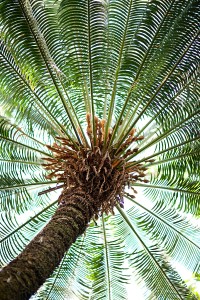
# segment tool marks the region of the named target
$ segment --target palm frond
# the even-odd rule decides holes
[[[108,218],[102,217],[101,222],[101,233],[102,237],[100,237],[99,242],[91,243],[92,248],[96,248],[94,252],[92,251],[95,254],[88,257],[88,262],[87,262],[90,275],[88,276],[92,282],[92,290],[90,295],[91,299],[100,299],[104,298],[109,299],[115,299],[117,296],[121,299],[126,299],[127,295],[125,285],[128,281],[127,271],[124,265],[125,254],[123,250],[123,246],[119,244],[120,239],[114,239],[113,236],[114,227],[111,222]],[[88,253],[92,253],[89,250]]]
[[[44,158],[53,158],[46,144],[53,145],[57,136],[69,139],[77,150],[80,144],[88,149],[97,147],[101,129],[107,150],[118,159],[123,159],[126,170],[141,163],[146,171],[146,180],[139,180],[131,187],[140,194],[134,198],[130,191],[131,184],[125,188],[125,210],[118,206],[113,216],[102,215],[98,221],[92,220],[83,236],[79,237],[66,254],[58,267],[37,293],[30,299],[82,299],[86,300],[115,299],[128,299],[127,287],[133,274],[137,279],[146,299],[196,299],[178,274],[175,267],[177,262],[192,272],[199,273],[200,244],[197,220],[200,210],[199,202],[200,190],[199,162],[200,150],[199,59],[199,20],[200,4],[198,0],[150,0],[2,0],[0,4],[1,19],[0,66],[0,94],[1,100],[0,115],[0,207],[1,265],[5,265],[22,251],[27,244],[45,225],[55,212],[59,193],[51,193],[59,188],[57,180],[48,179],[42,166]],[[87,123],[90,118],[94,142],[90,145]],[[127,140],[136,129],[131,145]]]
[[[15,185],[18,185],[28,183],[35,183],[40,180],[44,181],[43,175],[43,171],[40,166],[41,162],[41,156],[51,156],[44,149],[45,147],[39,142],[25,134],[20,127],[11,123],[6,119],[4,117],[0,117],[0,157],[2,162],[1,165],[1,180],[0,187],[3,192],[5,192],[7,187],[13,189]]]
[[[47,201],[43,201],[43,208],[40,203],[40,211],[32,216],[25,222],[21,224],[20,219],[20,215],[18,215],[18,218],[12,216],[12,213],[8,212],[1,212],[1,237],[0,243],[3,250],[1,254],[1,265],[6,264],[11,260],[15,258],[24,248],[28,243],[44,226],[49,220],[55,210],[55,204],[57,201],[49,204]],[[32,209],[36,204],[37,203],[32,203]]]
[[[25,120],[28,124],[30,123],[29,118],[34,120],[35,129],[36,128],[50,132],[51,136],[55,134],[54,131],[62,135],[61,128],[63,131],[63,128],[51,111],[51,105],[49,109],[41,96],[42,96],[36,89],[35,83],[31,81],[35,79],[30,78],[30,75],[25,73],[22,68],[18,67],[15,60],[10,52],[2,42],[1,47],[0,57],[1,65],[3,72],[1,73],[2,77],[2,81],[4,84],[5,88],[1,90],[2,102],[3,107],[5,112],[12,113],[14,114],[16,120],[23,121],[26,125]],[[7,89],[9,89],[9,98],[6,93]],[[31,132],[30,127],[29,132],[33,133],[33,129]],[[36,110],[32,111],[33,106]],[[11,76],[12,78],[12,85],[11,82]]]
[[[188,270],[195,271],[198,265],[200,257],[200,245],[198,237],[199,237],[199,229],[194,227],[191,223],[184,215],[178,214],[176,210],[171,208],[168,208],[165,201],[163,200],[158,201],[155,206],[150,209],[148,209],[133,199],[127,198],[134,203],[135,207],[139,208],[139,212],[134,211],[128,215],[132,221],[133,219],[137,220],[137,225],[149,235],[151,239],[158,243],[161,247],[165,249],[167,255],[179,262],[180,259],[183,266],[184,265]]]
[[[179,174],[173,174],[175,167],[167,170],[170,174],[168,178],[163,175],[163,180],[155,180],[149,185],[145,185],[139,184],[137,185],[145,188],[147,188],[145,192],[146,196],[151,199],[155,201],[155,199],[159,199],[164,200],[167,205],[171,207],[175,207],[179,210],[189,212],[197,216],[199,215],[199,208],[200,210],[199,201],[200,191],[199,178],[184,179],[180,170]],[[180,176],[181,180],[179,178],[179,183],[177,177]],[[170,175],[170,180],[168,179]]]
[[[52,275],[46,282],[42,288],[38,292],[35,296],[30,298],[35,300],[43,298],[47,300],[54,299],[66,299],[66,298],[74,295],[73,288],[71,291],[65,288],[71,284],[73,287],[73,283],[76,279],[76,273],[82,259],[83,259],[84,255],[83,249],[84,237],[80,237],[76,242],[65,255],[62,261],[59,266]]]
[[[121,215],[130,228],[130,229],[139,242],[140,246],[131,256],[130,258],[132,266],[134,267],[139,276],[144,279],[146,285],[153,293],[157,298],[161,295],[166,298],[170,296],[170,299],[184,299],[189,296],[190,292],[186,287],[182,280],[171,267],[168,260],[166,258],[166,254],[159,245],[153,245],[144,238],[142,236],[134,226],[131,222],[127,214],[119,207],[117,207]]]
[[[58,268],[49,280],[45,284],[33,299],[40,299],[41,296],[45,299],[64,299],[76,296],[79,299],[100,299],[104,298],[109,299],[119,297],[122,299],[126,299],[126,292],[125,285],[128,281],[129,277],[126,273],[126,269],[124,266],[124,253],[122,247],[119,247],[118,240],[114,240],[111,234],[113,230],[113,226],[109,219],[104,217],[104,222],[102,218],[100,227],[94,226],[93,222],[88,229],[85,237],[79,238],[66,255]],[[69,291],[66,287],[70,284],[71,288]],[[105,226],[102,224],[106,221]]]

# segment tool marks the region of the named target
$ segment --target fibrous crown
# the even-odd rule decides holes
[[[128,156],[138,151],[138,147],[132,150],[128,149],[132,143],[138,140],[143,140],[143,136],[135,137],[136,130],[132,129],[127,138],[118,148],[114,145],[108,146],[112,137],[113,129],[109,129],[105,144],[105,127],[106,121],[95,117],[95,140],[92,131],[90,114],[87,114],[87,135],[91,143],[87,146],[80,131],[80,135],[83,143],[81,144],[68,138],[56,137],[57,142],[47,148],[53,152],[53,158],[43,158],[48,162],[43,165],[46,170],[51,172],[45,177],[51,180],[54,176],[62,185],[58,186],[64,188],[59,198],[59,203],[64,202],[67,195],[73,189],[79,190],[80,195],[85,195],[84,198],[94,202],[87,204],[92,204],[94,208],[93,215],[96,218],[104,213],[108,214],[110,213],[114,214],[114,207],[118,204],[124,208],[124,202],[125,186],[131,187],[137,181],[149,182],[144,178],[146,169],[143,164],[134,162],[134,164],[127,161]],[[136,193],[136,190],[132,187],[133,192]],[[132,192],[132,197],[134,197]]]

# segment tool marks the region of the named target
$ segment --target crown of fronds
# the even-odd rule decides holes
[[[105,125],[106,121],[95,117],[95,134],[92,133],[91,122],[91,117],[89,113],[87,116],[87,133],[90,144],[88,146],[81,134],[82,144],[62,137],[56,137],[60,144],[55,143],[51,146],[46,147],[53,152],[54,158],[44,158],[48,163],[42,166],[47,170],[52,172],[45,177],[48,179],[57,178],[57,182],[64,182],[57,188],[63,188],[64,190],[59,198],[59,203],[65,200],[65,195],[70,189],[77,188],[84,193],[89,200],[90,208],[92,210],[92,206],[97,208],[97,211],[92,211],[92,214],[97,218],[105,212],[107,214],[111,213],[114,214],[114,208],[117,203],[122,207],[124,206],[124,199],[125,187],[133,185],[136,182],[149,182],[146,178],[144,180],[146,168],[143,163],[136,163],[132,166],[125,159],[130,155],[138,151],[137,147],[131,150],[127,148],[135,142],[144,138],[143,136],[135,137],[134,134],[136,130],[132,129],[124,143],[118,148],[114,147],[117,145],[109,146],[109,143],[112,137],[113,129],[109,128],[109,132],[105,145]],[[135,193],[136,191],[132,188]]]
[[[79,186],[81,195],[87,194],[91,201],[101,201],[99,209],[93,212],[98,218],[97,224],[91,220],[85,236],[80,237],[65,256],[59,266],[33,299],[105,299],[128,300],[127,284],[133,272],[146,293],[144,299],[186,300],[195,298],[177,273],[175,263],[180,264],[198,276],[200,256],[199,229],[195,225],[200,212],[200,182],[199,159],[200,155],[199,48],[199,26],[200,4],[199,0],[55,0],[0,0],[0,27],[1,31],[0,54],[0,106],[0,207],[1,265],[6,264],[20,253],[27,244],[45,225],[54,213],[59,201],[74,187]],[[108,216],[104,213],[112,212],[115,205],[115,215]],[[127,272],[124,262],[129,266]]]

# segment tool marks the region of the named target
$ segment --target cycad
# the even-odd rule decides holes
[[[199,273],[200,246],[198,242],[199,231],[191,220],[199,215],[199,140],[200,116],[198,73],[198,60],[199,34],[198,27],[199,1],[185,0],[148,1],[136,0],[57,0],[25,0],[1,0],[1,90],[0,147],[1,263],[4,267],[0,274],[0,299],[28,299],[46,281],[42,287],[31,299],[127,299],[126,288],[134,272],[146,294],[145,299],[195,299],[174,268],[174,262],[180,263],[193,272]]]

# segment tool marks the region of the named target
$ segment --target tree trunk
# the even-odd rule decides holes
[[[95,203],[91,198],[89,202],[84,194],[77,189],[76,190],[64,193],[62,193],[61,201],[55,213],[49,222],[44,228],[28,245],[21,254],[0,271],[0,300],[24,300],[29,299],[52,273],[59,264],[65,253],[76,239],[80,235],[86,230],[88,223],[93,215]]]

